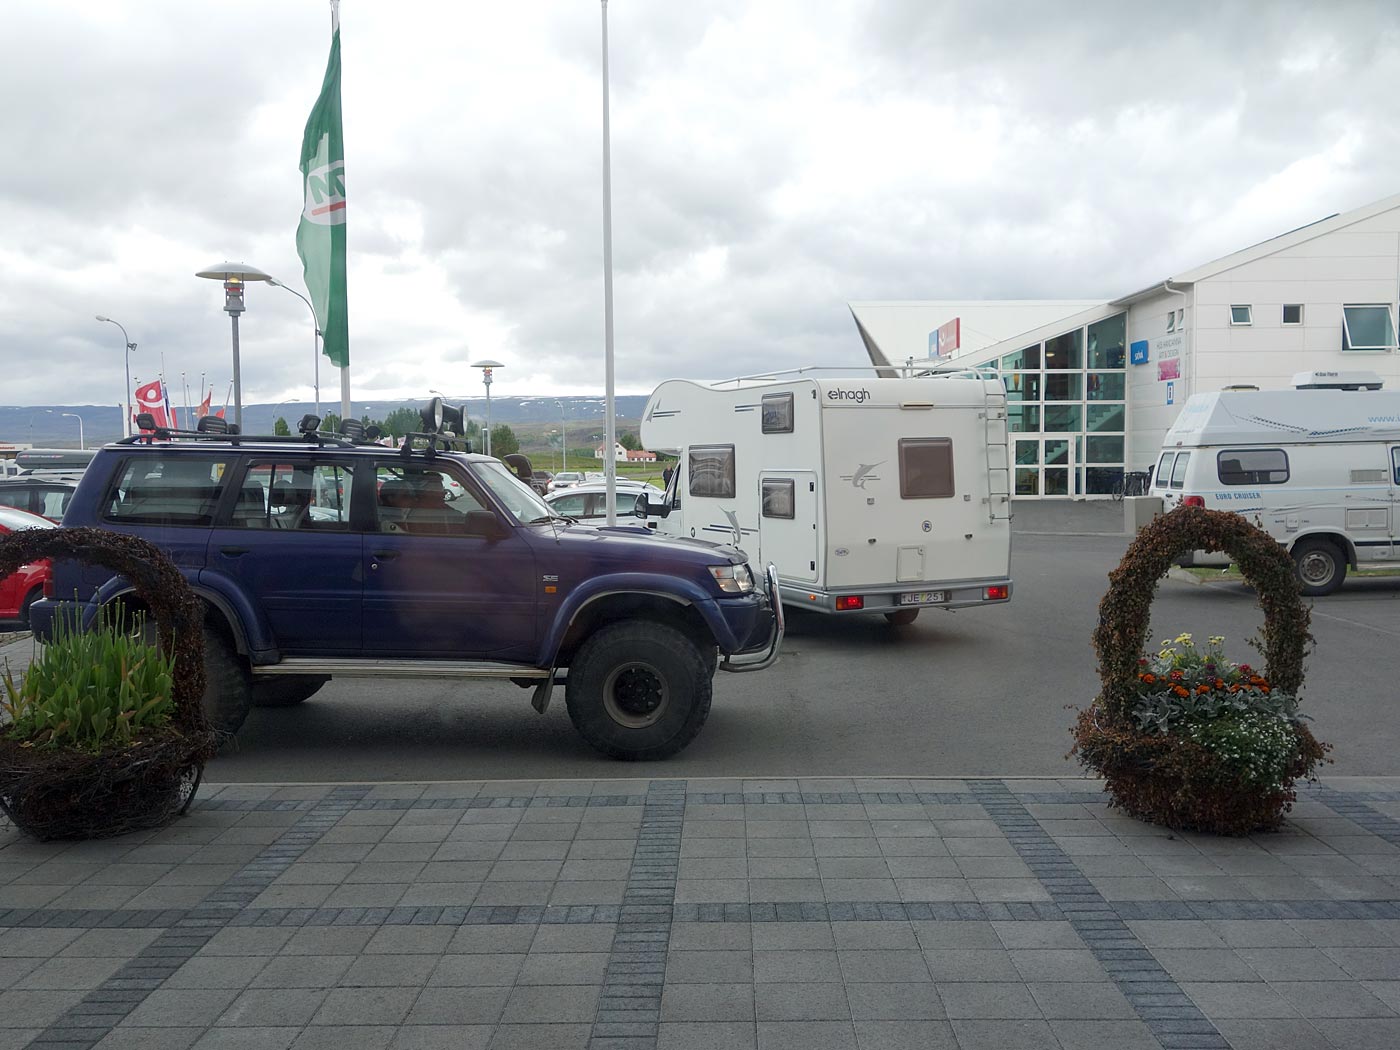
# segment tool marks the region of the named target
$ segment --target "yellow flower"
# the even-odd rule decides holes
[[[1223,636],[1209,636],[1208,643],[1212,646],[1224,645],[1225,637]]]
[[[1183,633],[1175,639],[1175,643],[1188,645],[1192,644],[1192,635],[1188,633]]]

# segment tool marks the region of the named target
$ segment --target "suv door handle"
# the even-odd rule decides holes
[[[378,560],[386,561],[396,559],[400,556],[401,552],[397,550],[380,550],[372,552],[372,557]]]
[[[220,553],[227,556],[234,557],[240,556],[249,552],[249,548],[232,546],[220,547]]]

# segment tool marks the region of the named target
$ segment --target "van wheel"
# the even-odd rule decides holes
[[[202,698],[204,712],[212,728],[219,732],[232,735],[240,728],[247,716],[252,700],[251,676],[246,661],[238,654],[231,638],[216,627],[206,625],[204,631],[206,688]]]
[[[577,730],[594,748],[611,757],[624,760],[662,759],[680,751],[698,734],[709,713],[712,695],[712,670],[705,650],[679,630],[668,625],[637,621],[626,621],[601,629],[580,647],[569,666],[566,689],[567,710]]]
[[[288,707],[301,703],[319,691],[331,679],[323,676],[300,675],[296,676],[277,676],[255,679],[252,684],[251,701],[254,706],[263,707]]]
[[[1332,593],[1340,586],[1347,572],[1347,562],[1339,549],[1333,542],[1323,539],[1304,539],[1295,545],[1292,552],[1296,575],[1301,585],[1301,593],[1306,596],[1324,596]]]
[[[884,613],[885,619],[891,624],[897,626],[903,626],[913,623],[918,617],[920,610],[916,609],[901,609]]]

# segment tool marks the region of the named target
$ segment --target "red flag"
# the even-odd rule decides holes
[[[209,393],[204,399],[195,412],[196,418],[202,418],[208,415],[210,411],[212,395],[212,388]]]
[[[174,425],[167,412],[167,399],[161,380],[155,380],[137,388],[135,394],[137,414],[148,413],[152,415],[158,427],[168,427]]]

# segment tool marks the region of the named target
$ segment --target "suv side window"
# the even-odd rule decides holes
[[[229,460],[186,455],[166,458],[142,457],[127,460],[117,474],[117,483],[107,502],[102,515],[108,521],[129,524],[208,527],[212,521],[228,472]]]
[[[394,464],[380,463],[377,467],[377,497],[378,527],[380,532],[428,535],[468,535],[467,512],[488,510],[463,483],[446,469],[416,464]]]
[[[319,463],[301,459],[293,463],[254,461],[248,465],[228,525],[235,528],[261,528],[320,531],[349,531],[353,466],[337,463]]]

